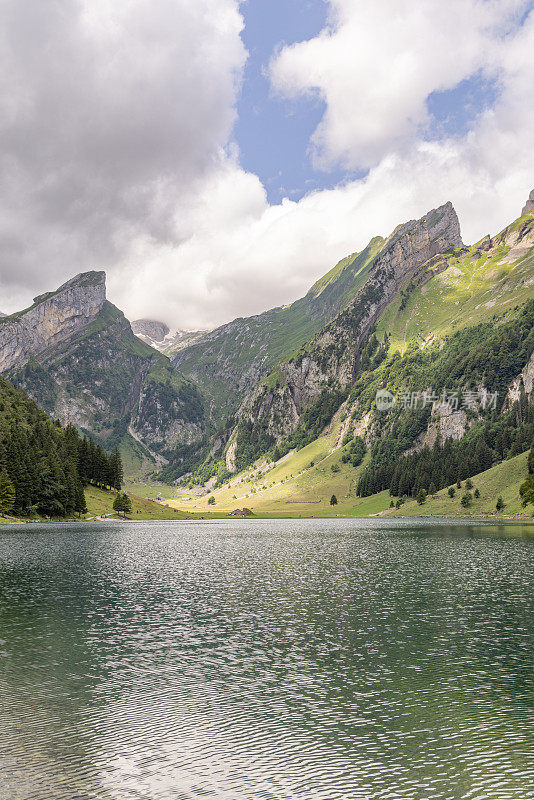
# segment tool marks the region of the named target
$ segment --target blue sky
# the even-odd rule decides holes
[[[265,186],[270,204],[279,203],[285,196],[296,201],[310,191],[332,187],[358,173],[335,169],[325,171],[313,169],[309,155],[309,141],[324,113],[325,104],[319,97],[285,100],[273,93],[267,71],[271,59],[278,48],[317,36],[326,24],[328,7],[324,0],[247,0],[242,9],[245,25],[242,37],[249,54],[244,73],[242,93],[238,103],[238,119],[235,129],[235,137],[240,149],[242,166],[257,175]]]
[[[331,188],[348,181],[364,177],[368,171],[343,169],[335,165],[325,169],[315,169],[310,155],[310,138],[323,117],[326,105],[318,95],[286,100],[272,91],[267,68],[273,56],[281,47],[313,38],[318,35],[327,23],[328,6],[324,0],[247,0],[241,8],[245,23],[242,38],[249,54],[243,77],[243,88],[237,105],[238,117],[234,134],[240,150],[242,168],[257,175],[265,186],[269,202],[274,205],[286,197],[297,201],[311,191]],[[497,96],[496,82],[483,77],[480,72],[448,90],[432,92],[426,101],[431,123],[422,131],[422,137],[430,140],[466,134],[481,111],[492,106]]]

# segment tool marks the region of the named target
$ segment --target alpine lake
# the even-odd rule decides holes
[[[26,525],[0,528],[0,799],[7,800],[526,800],[534,797],[534,602],[534,525],[490,524],[460,521],[301,519]]]

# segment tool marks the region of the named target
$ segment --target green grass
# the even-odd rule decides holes
[[[250,468],[234,477],[229,483],[209,495],[215,497],[215,506],[208,506],[208,496],[200,497],[184,490],[171,503],[183,511],[202,513],[212,510],[226,513],[236,508],[248,507],[258,516],[336,516],[349,514],[364,515],[383,510],[390,503],[380,498],[364,503],[363,512],[355,508],[363,503],[356,496],[357,481],[363,464],[356,468],[341,462],[342,449],[334,447],[338,434],[339,424],[328,435],[322,436],[301,450],[289,454],[264,472],[265,462],[259,461]],[[337,506],[330,506],[330,499],[334,493],[338,500]]]
[[[415,341],[423,346],[433,341],[438,340],[462,327],[491,319],[494,314],[502,318],[533,296],[534,253],[532,248],[519,258],[508,260],[510,247],[503,244],[495,245],[490,252],[480,251],[478,245],[473,245],[466,254],[457,252],[447,258],[447,268],[411,293],[404,309],[400,309],[401,297],[397,297],[386,310],[377,326],[377,334],[380,339],[388,332],[391,336],[391,348],[403,353],[408,343]],[[514,223],[509,230],[533,216],[528,215]]]
[[[472,495],[477,487],[482,495],[466,510],[461,504],[461,497],[466,492],[465,483],[452,500],[444,489],[421,505],[410,499],[399,509],[390,509],[391,498],[387,490],[366,498],[357,498],[356,489],[359,474],[368,461],[369,454],[358,468],[341,462],[341,449],[331,449],[336,435],[335,431],[328,436],[321,437],[300,451],[291,453],[274,467],[259,475],[260,462],[234,478],[230,483],[211,493],[216,502],[214,506],[208,506],[208,496],[200,497],[184,490],[168,502],[185,513],[205,514],[214,511],[223,515],[236,508],[249,507],[257,516],[304,517],[318,517],[339,516],[364,517],[378,514],[399,517],[459,517],[470,518],[485,517],[530,519],[534,513],[534,508],[522,508],[518,489],[527,475],[527,453],[521,454],[472,478],[473,484]],[[501,495],[506,505],[501,513],[496,511],[495,504]],[[339,504],[331,508],[329,501],[332,494],[336,495]],[[332,464],[339,465],[339,471],[332,472]]]
[[[466,490],[464,481],[461,489],[456,489],[455,498],[449,498],[446,489],[440,491],[433,497],[429,497],[422,506],[411,500],[398,509],[391,510],[387,515],[406,517],[465,517],[469,518],[486,517],[515,517],[523,519],[533,519],[534,507],[522,508],[518,487],[525,481],[527,474],[527,453],[523,453],[471,478],[473,485],[472,494],[478,488],[481,495],[479,499],[474,498],[470,507],[464,508],[460,501]],[[495,510],[496,502],[499,495],[504,499],[505,507],[500,513]]]
[[[158,520],[183,519],[187,516],[175,509],[170,508],[145,498],[130,493],[130,498],[132,502],[132,513],[127,516],[135,520]],[[113,510],[113,505],[116,495],[112,492],[107,492],[92,486],[86,488],[85,493],[88,512],[86,516],[91,517],[98,516],[104,514],[118,516]]]

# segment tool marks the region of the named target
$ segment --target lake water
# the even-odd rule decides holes
[[[533,728],[533,528],[525,525],[482,525],[374,520],[238,520],[209,522],[62,525],[0,529],[0,799],[5,800],[453,800],[527,800],[534,797]]]

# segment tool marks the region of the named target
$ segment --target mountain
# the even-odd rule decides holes
[[[314,486],[305,503],[311,512],[316,498],[331,490],[332,482],[324,471],[347,473],[347,503],[383,491],[411,495],[435,485],[437,490],[526,451],[534,434],[534,207],[494,236],[467,247],[461,241],[458,219],[450,202],[419,219],[399,226],[387,240],[381,240],[366,264],[362,283],[354,282],[339,311],[305,342],[277,362],[269,373],[247,392],[236,415],[236,423],[222,449],[215,450],[193,477],[194,482],[218,487],[211,497],[230,506],[236,497],[251,507],[261,507],[261,497],[270,497],[270,511],[290,501],[291,490],[303,498],[304,486]],[[377,390],[391,391],[395,404],[384,410],[375,406]],[[443,393],[456,399],[456,404],[436,401]],[[168,468],[168,477],[178,477],[179,469]],[[334,285],[344,266],[334,272]],[[422,403],[425,391],[432,402]],[[332,274],[323,281],[331,286]]]
[[[203,399],[195,386],[178,372],[165,356],[138,339],[121,311],[106,300],[105,272],[88,272],[76,276],[54,291],[36,297],[32,307],[0,319],[0,369],[12,383],[22,388],[44,408],[48,414],[66,424],[71,423],[99,438],[107,446],[126,445],[134,452],[137,462],[164,463],[166,451],[178,444],[188,444],[202,438],[206,432],[206,417]]]
[[[534,210],[534,191],[533,189],[530,193],[526,203],[522,210],[521,215],[522,216],[523,216],[530,213],[530,212]]]
[[[276,308],[252,317],[237,319],[204,335],[196,342],[185,347],[172,358],[174,364],[185,375],[195,382],[209,402],[212,416],[219,424],[236,412],[245,396],[261,378],[268,374],[277,362],[290,354],[305,343],[350,302],[358,290],[365,282],[371,262],[386,242],[380,237],[375,237],[362,252],[352,254],[341,261],[309,290],[306,296],[289,305]]]
[[[342,476],[346,500],[375,508],[369,497],[412,496],[491,469],[495,464],[526,452],[534,435],[534,208],[531,195],[523,214],[495,236],[488,235],[470,247],[462,243],[458,216],[449,202],[414,220],[400,224],[388,238],[374,237],[366,248],[343,259],[296,302],[246,319],[241,318],[210,332],[171,331],[164,323],[140,319],[131,326],[120,310],[107,301],[104,272],[91,272],[78,275],[54,291],[38,296],[30,308],[0,319],[0,367],[7,378],[34,397],[50,416],[74,424],[111,448],[120,443],[128,473],[142,465],[158,470],[161,481],[186,481],[202,495],[215,488],[214,498],[241,497],[245,485],[248,508],[257,494],[286,504],[298,478],[319,498],[338,484],[325,470]],[[378,390],[390,392],[391,405],[379,408],[375,401]],[[456,395],[456,406],[436,399]],[[495,397],[494,404],[485,404],[488,393]],[[423,395],[433,400],[417,405]]]
[[[172,330],[164,323],[153,320],[142,319],[131,322],[131,326],[135,335],[147,344],[170,357],[174,354],[187,347],[205,335],[206,331]]]
[[[362,345],[384,310],[406,284],[416,284],[446,268],[445,254],[463,249],[458,218],[450,202],[415,221],[411,221],[396,228],[367,266],[365,283],[346,308],[289,359],[279,363],[275,372],[269,379],[260,383],[248,397],[239,412],[239,422],[233,446],[227,456],[227,467],[232,470],[236,464],[244,464],[257,449],[250,443],[256,441],[260,447],[266,447],[295,431],[306,408],[316,400],[336,410],[345,394],[356,379]]]

